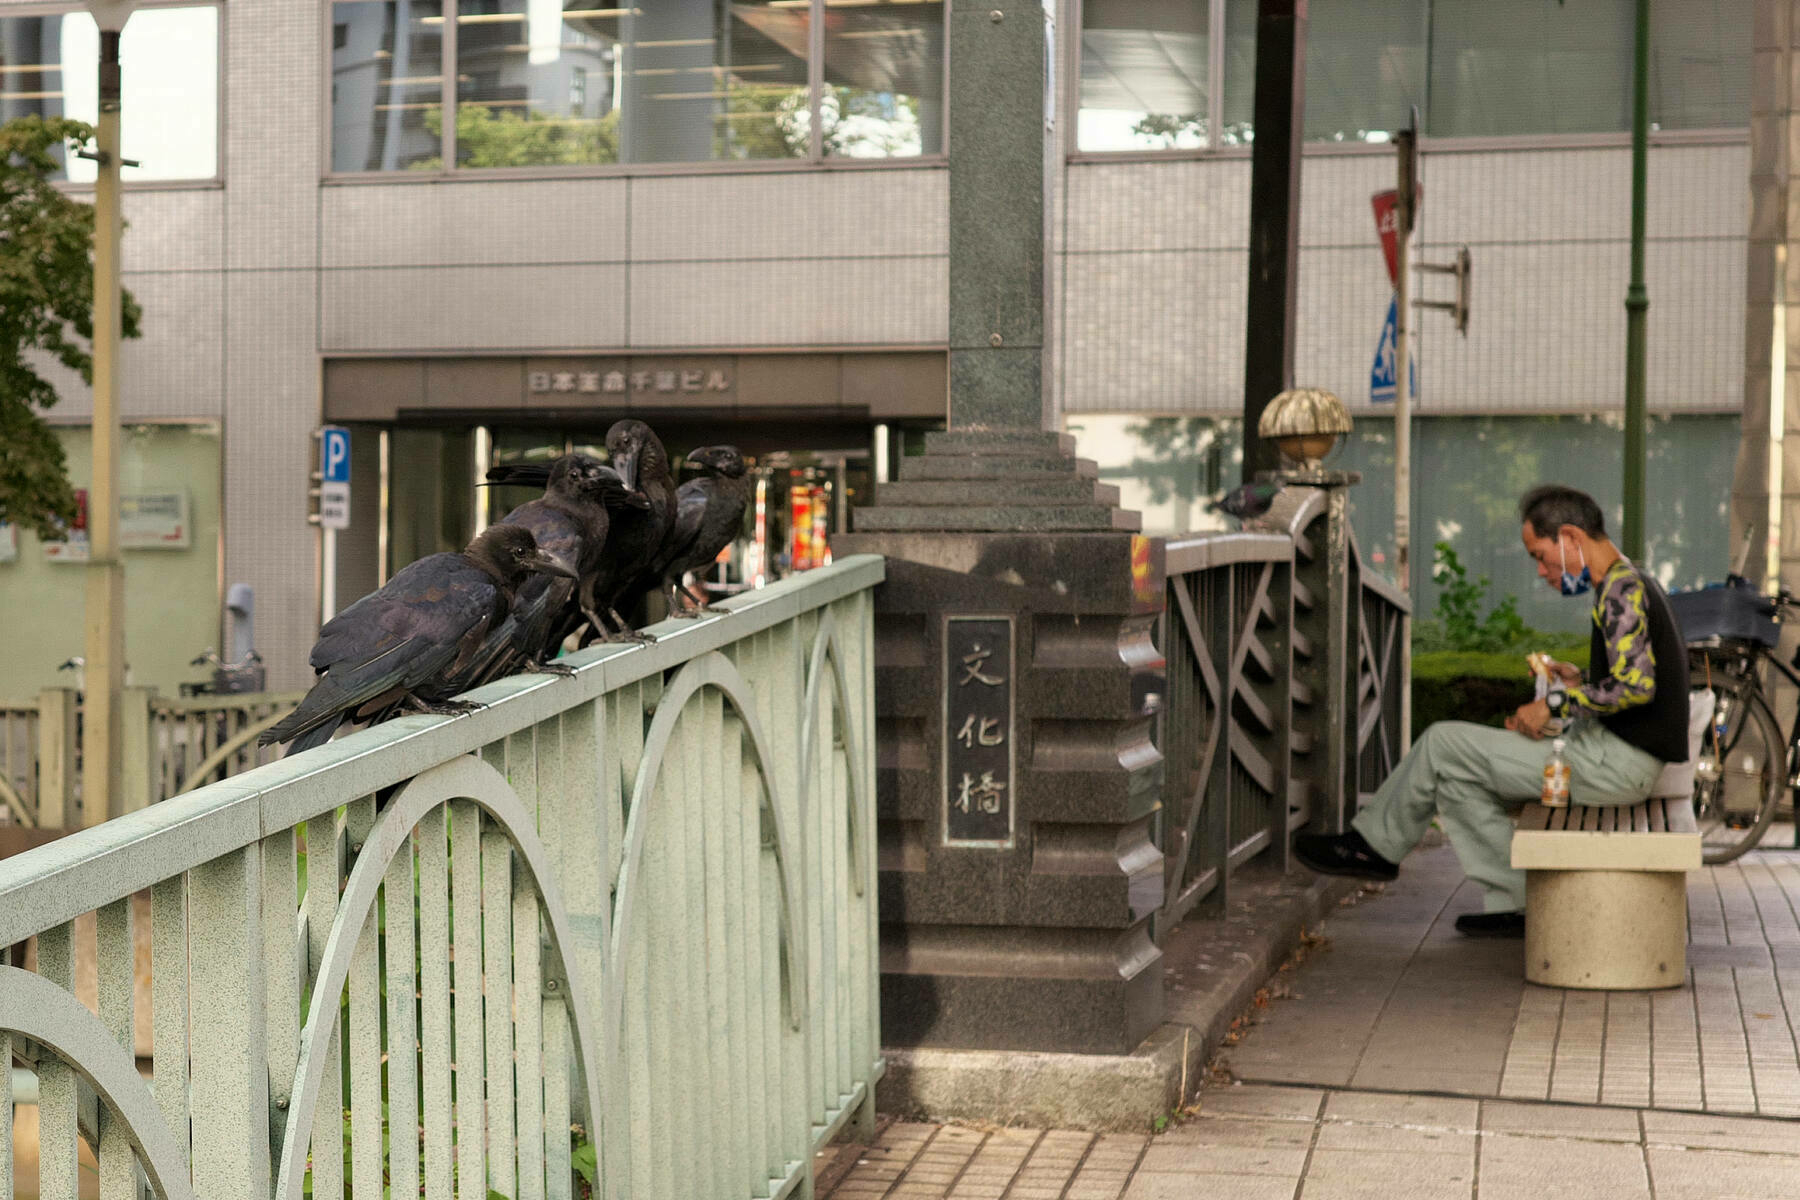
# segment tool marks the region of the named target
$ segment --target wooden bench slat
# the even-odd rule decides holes
[[[1646,806],[1650,830],[1654,832],[1663,832],[1667,830],[1666,800],[1659,798],[1647,802]]]

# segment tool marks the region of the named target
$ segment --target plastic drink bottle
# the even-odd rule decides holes
[[[1565,741],[1561,738],[1555,738],[1552,743],[1551,754],[1544,767],[1544,780],[1539,803],[1547,807],[1567,807],[1570,802],[1570,766],[1565,756]]]

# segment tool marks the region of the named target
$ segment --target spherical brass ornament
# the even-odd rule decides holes
[[[1339,436],[1351,431],[1353,423],[1347,408],[1335,394],[1321,388],[1295,388],[1282,392],[1272,399],[1261,415],[1257,432],[1260,437],[1274,442],[1284,457],[1303,469],[1317,469],[1322,459],[1331,451]]]

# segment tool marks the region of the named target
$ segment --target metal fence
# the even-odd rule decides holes
[[[296,705],[305,692],[243,694],[173,698],[161,696],[153,688],[131,687],[123,691],[121,797],[117,816],[280,758],[282,747],[257,747],[255,737]],[[0,704],[0,821],[45,829],[75,828],[90,824],[81,797],[81,694],[71,688],[42,690],[35,702]]]
[[[1157,721],[1156,741],[1166,760],[1157,841],[1165,857],[1164,903],[1154,926],[1159,939],[1204,899],[1222,900],[1231,871],[1259,856],[1285,870],[1291,831],[1306,825],[1338,831],[1353,814],[1359,797],[1379,785],[1405,750],[1403,642],[1409,635],[1409,606],[1404,593],[1364,570],[1341,495],[1323,487],[1289,487],[1257,529],[1171,540],[1165,545],[1167,594],[1156,641],[1167,663],[1167,694]]]
[[[481,1195],[529,1198],[777,1197],[811,1192],[811,1154],[848,1121],[871,1122],[879,1061],[874,817],[872,599],[883,560],[861,555],[735,599],[727,618],[661,627],[657,645],[583,651],[575,678],[514,677],[471,694],[487,706],[465,717],[406,717],[0,861],[0,947],[32,942],[21,963],[0,966],[0,1061],[24,1058],[38,1078],[37,1194],[75,1200],[80,1139],[96,1148],[99,1196],[312,1198]],[[0,1075],[0,1181],[14,1173],[11,1075]],[[135,1005],[151,1008],[147,1081],[132,1054]],[[91,961],[97,1015],[78,999],[78,961]],[[147,891],[149,937],[134,937],[134,915]],[[148,995],[133,978],[147,942]]]

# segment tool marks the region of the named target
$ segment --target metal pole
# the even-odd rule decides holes
[[[336,530],[325,526],[321,531],[321,566],[320,621],[322,625],[332,619],[337,613],[337,561]]]
[[[1302,133],[1307,0],[1258,0],[1257,11],[1253,113],[1256,134],[1252,147],[1243,419],[1243,482],[1253,482],[1258,472],[1281,466],[1276,448],[1256,435],[1262,413],[1274,396],[1292,385]]]
[[[1648,296],[1644,276],[1644,254],[1646,227],[1649,34],[1649,0],[1637,0],[1636,15],[1632,184],[1631,278],[1625,303],[1627,314],[1627,346],[1623,488],[1624,512],[1622,536],[1625,555],[1641,562],[1645,551],[1647,427],[1646,382]]]
[[[1394,427],[1395,465],[1395,576],[1397,585],[1410,595],[1411,408],[1410,336],[1411,288],[1410,250],[1416,212],[1415,172],[1417,125],[1416,114],[1408,129],[1398,132],[1395,137],[1398,165],[1396,252],[1395,398]]]
[[[121,793],[122,735],[122,695],[124,682],[123,565],[119,555],[119,433],[117,361],[122,310],[119,269],[121,241],[120,186],[120,28],[106,29],[102,21],[98,75],[99,110],[96,131],[97,182],[95,191],[93,365],[92,476],[88,496],[89,558],[85,583],[85,634],[86,690],[83,715],[82,820],[85,826],[98,825],[111,815]]]

